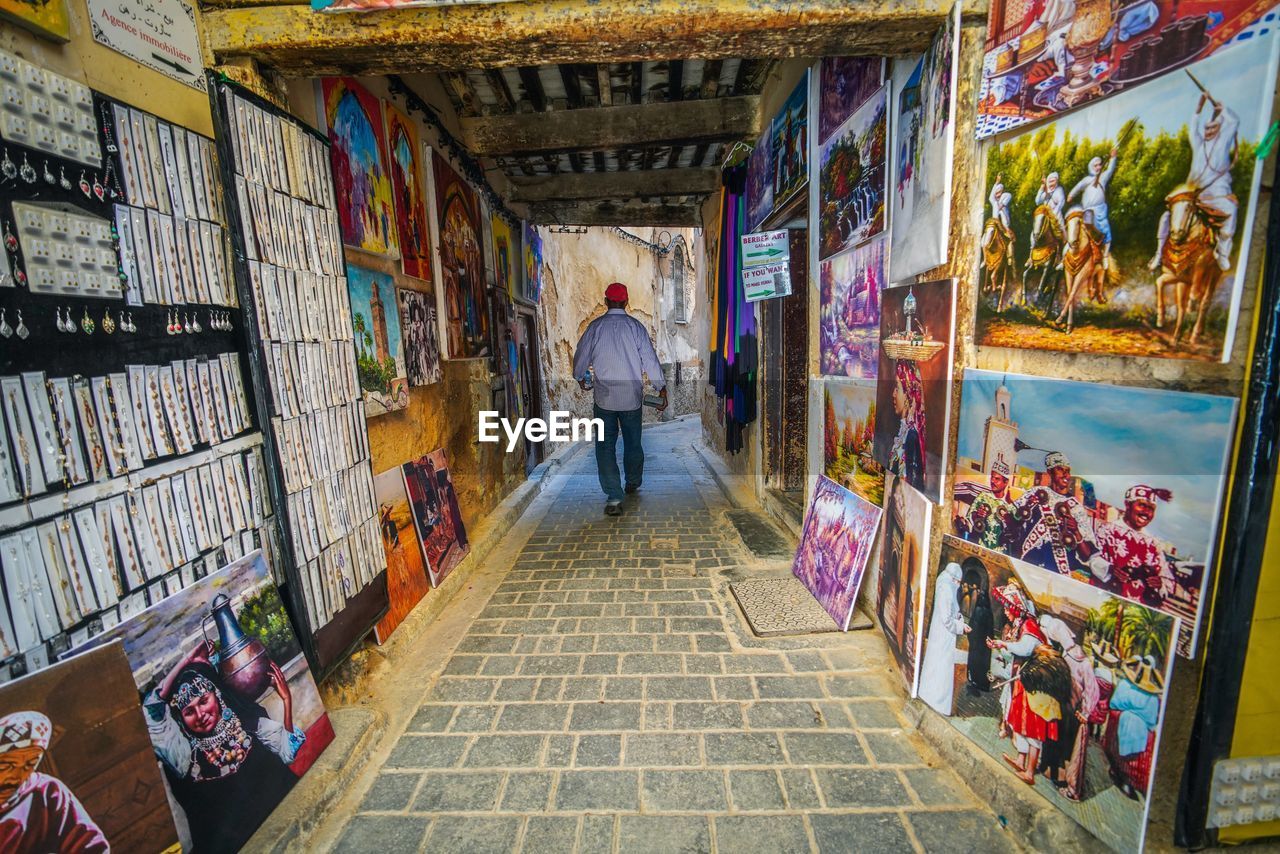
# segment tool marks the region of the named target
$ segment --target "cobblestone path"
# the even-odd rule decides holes
[[[699,425],[687,422],[645,431],[647,458],[644,487],[619,519],[604,516],[591,453],[579,454],[561,480],[560,492],[478,619],[474,621],[337,840],[340,851],[579,852],[1003,851],[1014,847],[993,816],[934,758],[906,725],[901,694],[886,676],[886,648],[872,632],[767,641],[751,638],[724,585],[748,557],[720,514],[725,505],[691,446]]]

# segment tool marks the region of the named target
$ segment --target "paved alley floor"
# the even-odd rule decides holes
[[[645,485],[620,518],[605,517],[591,452],[579,453],[556,479],[540,520],[445,666],[375,775],[363,775],[357,809],[324,842],[339,851],[580,852],[1002,851],[1016,848],[993,814],[975,800],[905,724],[902,694],[890,680],[887,650],[875,632],[767,640],[753,639],[727,593],[727,581],[749,574],[751,559],[722,513],[729,505],[692,447],[701,433],[696,419],[645,430]]]

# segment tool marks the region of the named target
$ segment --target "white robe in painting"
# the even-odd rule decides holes
[[[920,679],[919,697],[942,715],[952,715],[956,656],[956,637],[965,633],[966,626],[961,613],[957,596],[962,576],[960,565],[950,562],[939,575],[936,582],[932,615],[928,633]]]

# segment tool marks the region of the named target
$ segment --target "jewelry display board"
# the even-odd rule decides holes
[[[378,528],[368,439],[358,378],[347,278],[327,140],[302,122],[244,88],[211,73],[209,87],[234,255],[235,278],[242,303],[253,308],[243,314],[261,422],[270,426],[264,433],[270,488],[282,513],[287,597],[310,662],[320,679],[344,660],[388,610],[386,563]]]
[[[6,90],[6,115],[0,122],[0,386],[0,682],[43,667],[58,656],[253,549],[264,547],[277,571],[281,563],[240,310],[231,275],[218,160],[214,141],[0,50],[0,83]]]

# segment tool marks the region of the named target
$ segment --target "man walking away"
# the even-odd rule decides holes
[[[605,514],[619,516],[624,492],[616,457],[617,436],[621,432],[624,446],[623,463],[626,478],[625,493],[634,493],[642,483],[644,457],[641,442],[642,407],[645,375],[661,396],[660,412],[667,407],[667,391],[656,352],[644,326],[627,314],[628,292],[625,285],[615,282],[607,286],[604,296],[608,311],[589,325],[578,343],[573,362],[573,372],[583,390],[594,389],[594,416],[603,421],[605,431],[595,447],[600,485],[607,497]]]

